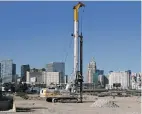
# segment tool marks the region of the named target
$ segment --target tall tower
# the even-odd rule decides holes
[[[96,63],[94,57],[93,57],[91,61],[88,65],[88,71],[87,75],[88,79],[88,83],[93,83],[93,75],[96,71],[97,67],[96,68]]]

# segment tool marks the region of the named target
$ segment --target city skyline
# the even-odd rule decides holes
[[[55,61],[65,62],[66,68],[66,74],[71,75],[73,68],[73,37],[71,37],[71,33],[73,33],[73,10],[70,8],[77,3],[75,2],[24,2],[4,2],[0,4],[1,21],[0,22],[1,25],[0,30],[1,31],[0,38],[0,46],[1,50],[0,59],[6,59],[11,58],[17,65],[17,73],[20,74],[20,69],[21,65],[26,64],[30,64],[31,67],[39,68],[43,68],[48,63]],[[96,64],[99,69],[103,69],[107,73],[111,70],[115,71],[122,70],[120,71],[131,70],[134,72],[140,72],[140,8],[140,2],[85,2],[87,8],[85,9],[83,14],[81,10],[79,15],[83,15],[83,25],[84,45],[84,62],[83,66],[85,74],[86,73],[87,65],[91,60],[92,57],[95,57]],[[69,54],[66,61],[64,61],[67,50]],[[69,49],[70,42],[72,38],[72,45]],[[93,13],[89,12],[93,10]],[[55,13],[58,11],[59,13]],[[66,8],[66,10],[63,9]]]

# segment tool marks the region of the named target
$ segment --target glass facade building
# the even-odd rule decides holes
[[[13,64],[13,60],[2,60],[1,62],[0,60],[1,65],[0,63],[1,70],[0,71],[0,75],[2,79],[2,83],[14,82],[15,81],[16,71],[16,64]]]
[[[21,68],[21,80],[24,82],[26,82],[26,72],[29,71],[30,71],[30,65],[28,64],[26,65],[22,65]]]
[[[63,62],[54,62],[47,64],[46,68],[48,69],[46,69],[48,73],[49,72],[60,72],[61,76],[62,79],[60,80],[65,80],[64,79],[65,75],[65,63]],[[65,81],[63,81],[63,82],[64,82]]]

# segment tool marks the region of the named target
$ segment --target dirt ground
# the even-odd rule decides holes
[[[137,97],[124,97],[126,98],[121,97],[117,97],[114,99],[110,97],[102,97],[97,99],[106,99],[115,101],[115,103],[120,107],[115,108],[105,107],[101,108],[95,107],[91,107],[91,106],[95,101],[96,100],[95,97],[87,96],[87,97],[84,101],[84,103],[49,103],[43,100],[29,100],[15,99],[15,103],[16,107],[27,108],[31,109],[30,111],[26,112],[17,112],[13,114],[17,114],[52,114],[141,114],[141,99]],[[0,112],[0,114],[4,114],[4,112]]]

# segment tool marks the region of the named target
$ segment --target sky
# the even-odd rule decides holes
[[[66,65],[66,74],[71,75],[73,68],[73,38],[70,33],[73,33],[73,6],[77,4],[77,2],[51,2],[45,1],[47,2],[0,2],[0,59],[12,59],[17,65],[17,73],[20,74],[20,66],[23,64],[30,64],[32,68],[40,68],[44,67],[47,63],[55,61],[57,62],[63,61]],[[79,20],[82,16],[82,30],[84,39],[83,46],[83,63],[84,75],[86,75],[87,69],[87,65],[91,60],[94,56],[98,69],[104,70],[106,74],[111,70],[115,71],[119,71],[132,70],[132,72],[140,72],[140,66],[141,52],[140,48],[141,44],[141,32],[140,24],[141,8],[140,10],[141,4],[140,2],[96,2],[98,1],[89,2],[85,1],[86,7],[79,10]],[[66,55],[67,59],[65,60]]]

